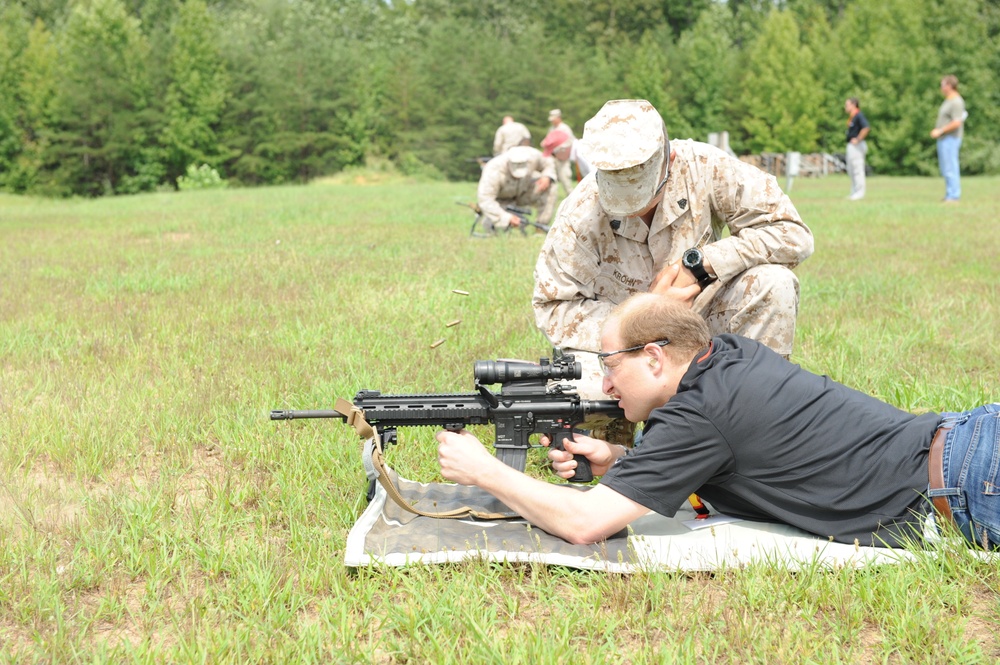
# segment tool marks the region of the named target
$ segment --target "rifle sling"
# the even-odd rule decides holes
[[[366,472],[371,479],[373,474],[389,497],[404,510],[425,517],[443,519],[465,519],[470,518],[480,520],[518,519],[521,515],[511,512],[483,512],[464,506],[449,511],[429,512],[418,509],[404,499],[395,484],[389,470],[384,461],[381,439],[377,431],[365,420],[363,411],[347,400],[337,399],[336,410],[347,416],[346,423],[356,430],[362,440],[362,454]]]

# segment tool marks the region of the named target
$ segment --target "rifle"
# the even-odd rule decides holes
[[[527,227],[533,227],[543,233],[548,233],[550,226],[533,221],[530,217],[532,212],[530,209],[511,205],[507,205],[504,209],[520,218],[521,222],[519,229],[523,235],[527,235]]]
[[[488,156],[478,156],[474,158],[468,158],[464,161],[469,162],[476,162],[480,167],[480,168],[484,167],[486,163],[493,159],[493,154]]]
[[[496,234],[491,223],[487,229],[487,222],[478,203],[471,202],[455,201],[457,205],[470,208],[476,214],[470,234],[471,237],[490,237]],[[531,219],[532,209],[507,204],[503,209],[517,216],[521,221],[519,228],[522,235],[526,236],[528,227],[533,227],[545,234],[550,230],[549,226],[535,222]],[[504,232],[510,232],[511,227],[507,227]]]
[[[377,431],[385,445],[397,442],[396,428],[410,426],[434,426],[457,432],[469,425],[495,424],[495,455],[506,464],[521,471],[525,468],[528,448],[540,447],[529,442],[532,434],[549,434],[553,447],[564,451],[564,440],[572,434],[574,428],[592,415],[602,415],[611,418],[624,418],[624,413],[615,400],[583,400],[572,385],[548,383],[552,381],[581,379],[583,366],[570,354],[562,354],[557,350],[553,362],[543,357],[538,364],[515,360],[475,361],[474,372],[476,393],[456,394],[383,395],[379,391],[361,390],[355,396],[353,406],[363,412],[364,419]],[[271,410],[270,420],[286,420],[308,418],[337,418],[349,422],[349,415],[339,410]],[[577,467],[572,482],[590,482],[593,477],[589,462],[585,456],[576,455]],[[500,393],[495,393],[485,386],[500,383]],[[374,480],[369,489],[369,500],[374,490]]]

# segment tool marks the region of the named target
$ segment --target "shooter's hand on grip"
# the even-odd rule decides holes
[[[578,454],[573,454],[573,458],[576,462],[576,466],[573,475],[567,479],[571,482],[589,482],[593,480],[593,475],[590,462],[584,455]],[[555,450],[566,451],[565,441],[572,438],[573,434],[571,429],[559,430],[553,435],[552,446]]]
[[[624,447],[616,445],[580,433],[568,434],[562,440],[563,449],[556,448],[547,434],[543,434],[538,441],[545,446],[550,446],[549,455],[549,460],[552,464],[552,471],[561,478],[569,479],[575,475],[579,457],[585,458],[590,467],[591,474],[595,476],[603,476],[615,461],[626,452]]]
[[[561,439],[561,448],[557,448],[548,435],[542,435],[539,442],[550,447],[548,455],[554,473],[565,479],[574,478],[581,456],[587,464],[590,474],[594,476],[604,475],[617,458],[625,454],[625,450],[622,446],[610,444],[604,441],[579,433],[572,433],[568,431]]]

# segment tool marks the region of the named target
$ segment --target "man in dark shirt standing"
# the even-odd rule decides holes
[[[847,141],[846,156],[847,169],[851,179],[851,192],[848,200],[859,200],[864,197],[866,188],[866,166],[865,162],[867,150],[866,138],[869,132],[869,123],[860,109],[858,98],[852,97],[845,101],[845,112],[849,114],[848,127],[846,134]]]
[[[749,520],[782,522],[834,541],[872,546],[899,546],[935,535],[940,525],[951,522],[972,544],[1000,548],[1000,403],[960,413],[914,415],[794,365],[756,341],[728,333],[711,337],[704,320],[682,304],[650,292],[631,297],[616,308],[605,322],[599,357],[604,373],[603,391],[617,399],[630,422],[645,422],[642,446],[630,449],[581,435],[565,441],[565,451],[550,450],[553,471],[565,479],[572,476],[577,464],[572,455],[586,456],[600,484],[583,493],[534,479],[502,463],[467,432],[439,431],[439,461],[445,479],[486,490],[537,527],[575,543],[592,543],[609,537],[651,510],[669,517],[695,491],[721,512]],[[698,285],[677,288],[694,297]]]

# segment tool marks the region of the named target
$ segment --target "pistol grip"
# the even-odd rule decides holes
[[[574,454],[574,459],[577,463],[574,476],[569,479],[570,482],[584,483],[593,481],[593,475],[589,461],[585,456]],[[572,436],[572,429],[564,429],[556,432],[553,436],[552,446],[559,450],[565,450],[564,440]]]

